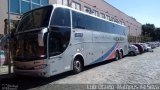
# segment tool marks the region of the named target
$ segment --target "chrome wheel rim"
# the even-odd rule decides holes
[[[81,64],[80,61],[76,61],[74,65],[75,69],[77,69],[79,72],[81,68]]]

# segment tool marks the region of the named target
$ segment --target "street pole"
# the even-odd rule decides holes
[[[7,54],[9,54],[7,56],[9,66],[8,64],[8,72],[10,75],[11,71],[11,65],[10,52],[10,25],[11,27],[10,22],[10,0],[8,0],[8,33],[9,37],[8,41],[9,39],[8,44],[8,50]]]

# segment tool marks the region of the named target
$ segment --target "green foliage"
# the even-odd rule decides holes
[[[144,36],[142,36],[142,42],[148,42],[152,41],[152,37]]]
[[[142,36],[143,34],[142,39],[144,41],[155,41],[160,40],[160,28],[157,28],[153,25],[155,24],[144,24],[146,25],[142,25]]]

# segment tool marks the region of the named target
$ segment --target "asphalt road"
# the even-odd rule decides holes
[[[144,53],[144,54],[132,57],[126,57],[120,60],[116,61],[109,61],[85,67],[84,71],[76,75],[74,75],[70,72],[63,73],[49,78],[42,78],[22,77],[11,77],[3,79],[0,80],[0,84],[2,88],[3,89],[7,87],[8,88],[28,89],[39,90],[39,89],[43,90],[45,89],[56,90],[69,89],[67,90],[73,89],[71,90],[83,89],[87,89],[91,86],[87,86],[87,84],[111,84],[109,85],[116,84],[160,84],[160,47],[159,47],[155,49],[154,50],[153,54],[152,52]],[[78,87],[73,87],[73,86],[77,86]],[[3,77],[5,76],[4,74]]]

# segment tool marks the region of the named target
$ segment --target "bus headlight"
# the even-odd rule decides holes
[[[35,66],[34,69],[42,69],[48,66],[45,64],[41,64],[43,65]]]

